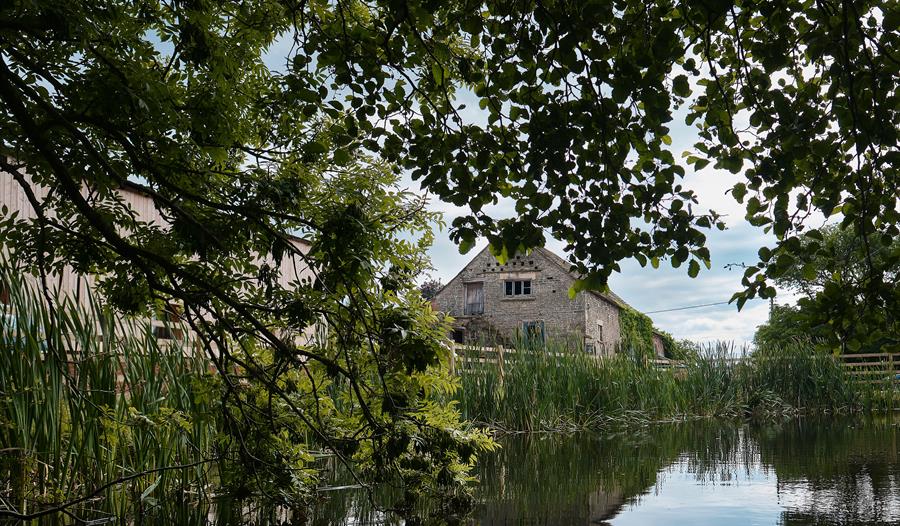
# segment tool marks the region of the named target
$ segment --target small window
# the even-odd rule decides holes
[[[164,326],[154,325],[152,329],[153,335],[156,339],[171,340],[175,339],[175,331],[168,326]]]
[[[464,330],[462,329],[454,329],[452,333],[452,338],[454,342],[460,344],[464,343]]]
[[[532,284],[531,280],[511,280],[505,282],[505,292],[506,296],[515,296],[532,295]]]

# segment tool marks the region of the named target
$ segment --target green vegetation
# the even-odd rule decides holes
[[[23,515],[56,515],[59,505],[82,495],[87,499],[72,505],[66,513],[84,520],[112,515],[124,518],[151,512],[161,505],[186,507],[206,499],[222,454],[220,411],[221,398],[206,360],[176,340],[160,345],[147,324],[113,316],[92,300],[87,311],[67,300],[51,308],[31,288],[23,286],[11,272],[3,276],[11,302],[4,312],[0,334],[0,468],[0,498]],[[0,510],[0,517],[8,515],[7,510]]]
[[[646,358],[651,358],[657,355],[653,342],[655,334],[661,339],[663,350],[665,356],[680,359],[691,353],[694,349],[691,343],[686,341],[676,341],[670,334],[655,327],[650,317],[626,305],[619,312],[619,318],[621,343],[620,348],[634,357],[640,356]]]
[[[786,305],[771,305],[767,322],[758,326],[754,334],[753,344],[757,347],[790,346],[797,341],[808,341],[822,348],[832,347],[827,342],[833,345],[836,339],[828,336],[834,335],[829,326],[811,326],[809,317],[796,306]]]
[[[773,281],[792,268],[818,234],[805,223],[817,214],[840,219],[865,252],[856,300],[844,301],[841,274],[826,276],[820,311],[839,333],[852,325],[856,334],[894,337],[900,294],[891,266],[898,258],[897,162],[900,11],[895,1],[742,3],[605,0],[564,2],[325,0],[300,1],[14,0],[0,4],[0,164],[35,209],[33,214],[1,214],[0,238],[25,271],[41,276],[68,269],[101,276],[104,301],[131,314],[164,304],[176,304],[222,379],[222,411],[240,451],[233,478],[281,500],[301,502],[309,492],[300,427],[363,472],[410,481],[410,495],[464,491],[472,452],[486,446],[450,409],[435,402],[449,385],[437,368],[447,359],[443,329],[413,286],[435,217],[424,211],[424,201],[397,187],[398,175],[408,172],[428,194],[469,210],[453,220],[450,235],[465,253],[483,236],[500,259],[546,243],[545,232],[566,243],[569,260],[583,278],[574,287],[600,290],[627,257],[656,267],[666,260],[692,277],[712,264],[705,231],[726,226],[715,211],[703,210],[684,177],[707,166],[742,174],[730,194],[746,207],[746,220],[775,234],[775,246],[762,248],[734,298],[739,309],[749,298],[774,296]],[[138,181],[166,224],[145,221],[117,191]],[[688,155],[672,150],[672,122],[680,114],[700,137]],[[278,268],[287,257],[315,273],[303,279],[281,281]],[[494,217],[489,205],[502,198],[515,202],[512,217]],[[297,336],[327,326],[325,341],[300,346]],[[77,484],[66,487],[58,503],[93,491]],[[309,240],[309,253],[298,247],[294,234]],[[480,111],[464,105],[474,93]]]
[[[740,417],[752,415],[786,415],[814,413],[840,413],[872,410],[889,406],[892,392],[882,393],[876,384],[857,383],[831,355],[820,353],[811,346],[796,342],[793,346],[758,350],[735,362],[724,345],[685,355],[685,361],[675,367],[661,369],[624,351],[613,358],[600,360],[579,352],[536,352],[518,351],[505,353],[502,374],[497,363],[467,363],[459,366],[461,389],[455,397],[465,417],[504,431],[570,431],[618,425],[700,417]]]
[[[220,358],[203,354],[187,339],[158,340],[150,324],[112,313],[90,294],[79,303],[73,298],[42,294],[42,288],[25,281],[7,264],[0,280],[10,300],[0,319],[0,454],[0,518],[30,519],[63,514],[75,520],[174,520],[175,515],[208,508],[213,497],[234,502],[229,508],[238,523],[247,519],[243,505],[251,501],[253,509],[289,509],[299,518],[313,502],[321,474],[339,465],[359,482],[374,483],[383,472],[399,484],[415,471],[420,484],[384,503],[401,515],[419,512],[419,498],[438,496],[437,503],[449,501],[464,510],[469,497],[462,480],[475,453],[493,444],[479,431],[459,432],[459,414],[434,402],[451,395],[453,387],[445,373],[435,369],[416,370],[406,384],[396,385],[397,377],[383,377],[397,397],[424,384],[429,393],[418,394],[424,402],[403,409],[412,415],[409,420],[395,419],[393,433],[385,437],[360,437],[336,443],[331,437],[363,428],[361,407],[355,403],[351,385],[313,363],[282,377],[292,408],[272,396],[270,390],[238,366],[232,372],[235,385],[211,368]],[[398,440],[397,436],[442,444],[441,458],[425,463],[417,457],[433,453],[398,441],[379,449],[377,440]],[[279,362],[246,339],[247,358],[272,366]],[[387,419],[400,408],[372,406],[373,418]],[[316,433],[320,425],[329,426],[330,436]],[[308,423],[297,415],[312,415]]]
[[[786,265],[776,279],[776,284],[800,296],[796,306],[774,305],[767,322],[759,327],[754,339],[757,345],[786,345],[796,338],[813,340],[824,349],[837,349],[844,353],[900,352],[900,319],[898,315],[900,308],[890,293],[881,294],[876,298],[870,297],[871,288],[885,286],[892,291],[897,290],[900,277],[900,242],[897,238],[885,240],[876,247],[868,246],[855,232],[854,228],[834,224],[826,226],[814,232],[808,232],[801,240],[801,251],[790,265]],[[869,272],[869,262],[880,270],[876,276]]]
[[[646,356],[653,356],[653,333],[654,329],[652,320],[646,315],[632,308],[626,306],[619,311],[619,319],[621,340],[624,346],[631,349],[637,349],[642,353],[647,353]]]

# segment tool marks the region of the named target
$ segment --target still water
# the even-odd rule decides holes
[[[867,419],[793,420],[772,424],[700,421],[654,426],[604,435],[506,437],[501,440],[502,449],[482,460],[477,473],[482,481],[478,491],[478,504],[466,523],[481,525],[604,525],[623,526],[652,524],[683,525],[775,525],[900,524],[900,418]],[[361,512],[360,500],[350,492],[336,494],[315,513],[314,525],[388,523],[382,515]]]

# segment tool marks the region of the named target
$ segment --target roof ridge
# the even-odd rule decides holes
[[[480,255],[485,251],[489,249],[489,244],[482,249],[477,252],[469,261],[462,266],[456,274],[445,283],[435,292],[433,297],[435,298],[452,283],[455,279],[459,277],[466,268]]]
[[[537,248],[547,254],[551,260],[571,276],[577,279],[581,277],[573,271],[571,264],[553,251],[543,246]],[[633,308],[619,296],[616,294],[607,285],[607,292],[602,292],[589,289],[588,292],[594,295],[612,302],[623,308]]]

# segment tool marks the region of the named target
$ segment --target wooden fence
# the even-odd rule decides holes
[[[900,353],[864,353],[862,354],[851,354],[841,355],[837,358],[847,370],[849,374],[853,375],[858,381],[870,383],[881,382],[895,382],[900,381]]]
[[[900,353],[867,353],[838,355],[834,358],[858,381],[869,383],[900,383]],[[542,351],[523,351],[511,348],[498,347],[484,347],[454,344],[450,365],[452,372],[471,371],[480,365],[493,364],[498,367],[500,377],[503,377],[509,359],[521,353],[534,353]],[[661,369],[679,370],[687,366],[682,362],[674,360],[656,358],[648,361],[648,365]],[[736,364],[744,360],[743,357],[721,358],[724,362]],[[572,356],[571,353],[543,353],[547,356],[556,357]],[[610,356],[584,354],[583,356],[594,358],[600,362]]]
[[[507,359],[522,355],[537,355],[561,358],[567,356],[573,356],[575,353],[549,352],[540,349],[530,350],[522,350],[499,346],[489,347],[458,344],[454,344],[453,351],[451,355],[451,369],[455,371],[467,368],[472,365],[483,364],[496,364],[502,370]],[[601,360],[608,357],[583,353],[583,356]]]

